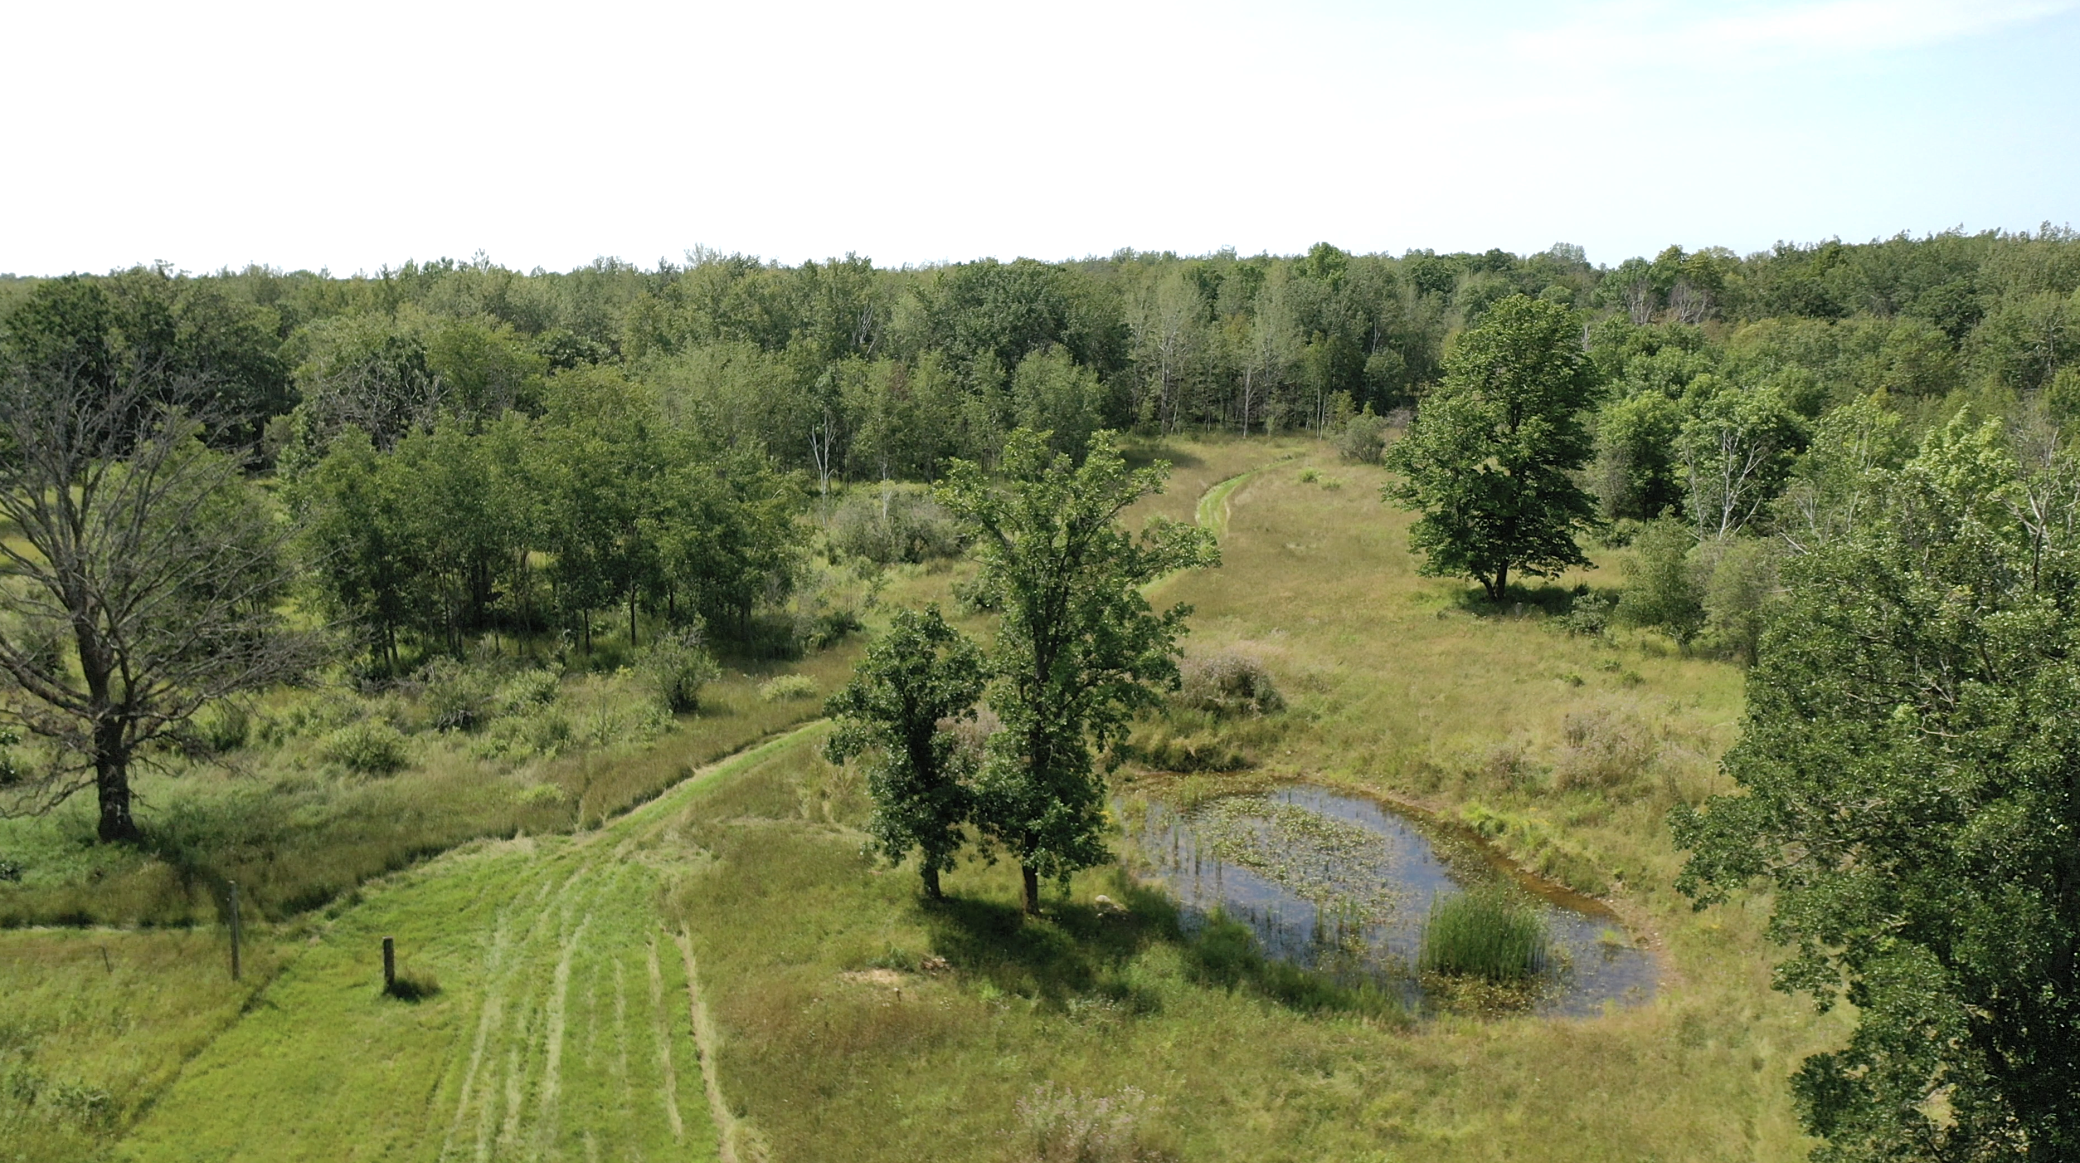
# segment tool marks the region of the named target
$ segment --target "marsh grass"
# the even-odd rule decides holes
[[[1423,972],[1478,978],[1494,983],[1518,983],[1544,972],[1549,956],[1548,935],[1534,907],[1497,887],[1482,886],[1462,893],[1440,894],[1432,903],[1422,936],[1419,967]]]
[[[592,827],[656,796],[700,767],[820,712],[816,698],[763,700],[758,687],[785,673],[815,693],[836,689],[856,654],[849,643],[787,666],[761,665],[728,672],[703,688],[699,713],[664,716],[638,675],[625,672],[557,680],[540,670],[518,670],[499,683],[478,682],[471,728],[440,729],[433,719],[450,707],[396,691],[366,697],[338,688],[277,692],[255,709],[249,745],[218,763],[171,758],[136,775],[145,844],[114,848],[94,843],[91,797],[82,796],[47,817],[0,821],[0,857],[20,866],[19,881],[0,881],[0,928],[45,924],[190,926],[222,924],[227,883],[238,882],[248,919],[281,919],[351,901],[356,886],[478,838],[554,833]]]

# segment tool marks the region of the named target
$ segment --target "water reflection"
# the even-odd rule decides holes
[[[1651,997],[1656,983],[1654,959],[1633,944],[1616,918],[1593,902],[1559,893],[1532,893],[1472,846],[1438,842],[1405,818],[1372,801],[1308,785],[1290,785],[1272,793],[1218,798],[1185,813],[1154,801],[1126,813],[1125,826],[1149,872],[1180,898],[1188,929],[1197,929],[1217,909],[1251,927],[1268,955],[1349,981],[1361,978],[1391,984],[1415,1008],[1423,1007],[1423,989],[1413,970],[1431,903],[1440,894],[1460,893],[1477,881],[1506,879],[1535,903],[1546,925],[1553,954],[1532,1006],[1539,1013],[1569,1015],[1599,1014],[1607,1002],[1631,1005]]]

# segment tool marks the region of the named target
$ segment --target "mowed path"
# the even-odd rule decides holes
[[[715,1119],[729,1120],[719,1080],[703,1076],[688,943],[660,926],[658,900],[669,878],[694,854],[678,841],[674,825],[707,786],[808,737],[812,725],[719,763],[597,831],[585,835],[478,844],[401,875],[340,916],[256,1001],[244,1017],[194,1060],[119,1146],[117,1158],[144,1161],[319,1160],[703,1160],[724,1157]],[[413,1003],[381,996],[380,944],[385,935],[396,937],[401,973],[437,979],[438,992]]]

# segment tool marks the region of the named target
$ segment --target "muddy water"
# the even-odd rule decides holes
[[[1657,987],[1655,959],[1636,946],[1616,917],[1598,903],[1512,873],[1488,851],[1469,841],[1435,835],[1373,801],[1309,785],[1290,785],[1271,793],[1217,798],[1185,813],[1157,802],[1125,810],[1123,823],[1146,875],[1163,883],[1182,903],[1187,929],[1195,929],[1217,910],[1250,926],[1268,955],[1346,979],[1388,982],[1416,1009],[1428,1008],[1423,985],[1414,968],[1432,899],[1484,883],[1503,883],[1539,910],[1552,945],[1548,968],[1536,983],[1530,1005],[1539,1014],[1586,1015],[1647,1000]]]

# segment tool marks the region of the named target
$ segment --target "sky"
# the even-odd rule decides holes
[[[916,3],[358,0],[255,3],[1,0],[0,74],[10,97],[0,149],[0,273],[51,274],[162,261],[192,272],[254,264],[346,274],[446,256],[562,271],[608,255],[650,266],[699,246],[793,263],[854,252],[887,266],[1018,255],[1052,259],[1137,251],[1295,253],[1323,239],[1353,251],[1541,250],[1565,240],[1606,265],[1673,245],[1754,251],[1787,241],[2080,223],[2080,0],[1777,0],[1773,2],[1243,3],[1059,0],[1046,4]]]

